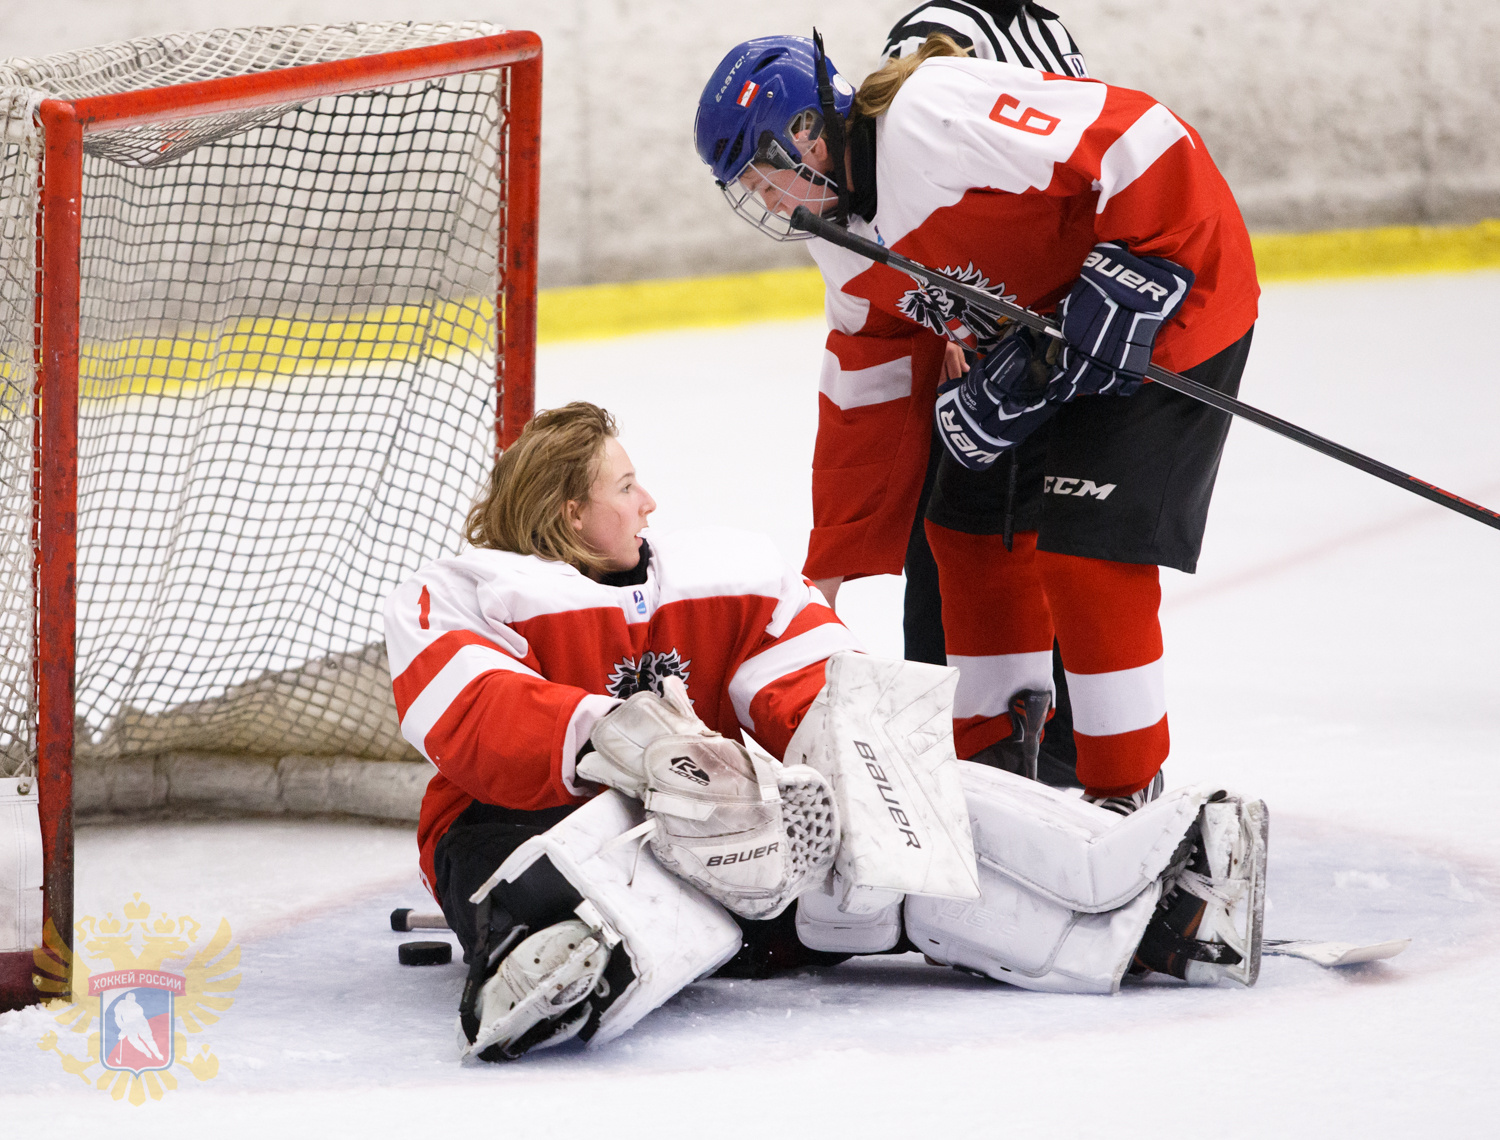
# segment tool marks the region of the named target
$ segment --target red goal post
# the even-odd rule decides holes
[[[470,322],[472,337],[491,336],[495,367],[494,432],[499,447],[512,441],[532,411],[536,328],[537,230],[542,46],[536,34],[517,31],[138,90],[69,99],[42,98],[35,113],[43,135],[36,225],[35,374],[31,397],[35,451],[32,510],[35,718],[34,761],[43,849],[45,919],[71,944],[73,917],[73,798],[75,724],[88,728],[77,703],[76,672],[79,494],[80,298],[88,263],[81,246],[90,206],[84,173],[86,141],[98,133],[164,125],[164,149],[197,124],[249,112],[296,109],[311,101],[499,69],[502,105],[498,127],[501,195],[494,216],[497,253],[492,325]],[[335,356],[335,363],[302,371],[312,376],[344,375],[348,358],[373,358],[357,342],[361,320],[373,327],[376,317],[348,315],[354,302],[336,297],[323,317],[308,308],[219,320],[216,333],[185,332],[180,310],[168,322],[153,316],[155,333],[175,321],[173,361],[135,363],[115,373],[147,378],[98,396],[140,418],[139,403],[162,399],[163,385],[190,384],[199,349],[221,360],[235,327],[274,336],[321,319],[326,344],[309,349],[305,340],[286,352]],[[29,952],[0,953],[0,1010],[36,1000]],[[420,208],[421,190],[411,181],[392,215],[393,191],[369,205],[394,216]],[[382,296],[376,273],[366,273],[347,296]],[[353,161],[322,162],[323,170],[356,170],[364,160],[356,153]],[[400,257],[383,257],[381,274],[400,276]],[[168,289],[185,275],[168,267],[159,274]],[[261,379],[261,390],[285,390],[285,378]],[[231,680],[183,687],[193,694],[230,684]],[[117,347],[93,349],[95,358],[115,360]],[[372,352],[385,364],[402,354],[384,349]],[[132,331],[117,343],[141,344],[143,335]],[[416,335],[392,328],[399,347]],[[389,149],[371,143],[364,155],[385,155]],[[139,721],[148,702],[125,709]],[[370,225],[349,224],[350,234],[369,233]],[[435,323],[436,307],[413,320]],[[338,650],[319,641],[309,654]],[[336,113],[357,119],[366,113],[357,108]],[[413,312],[412,304],[398,297],[391,304]],[[429,234],[424,250],[442,242]],[[401,136],[419,137],[420,124]],[[422,116],[408,110],[402,124]]]

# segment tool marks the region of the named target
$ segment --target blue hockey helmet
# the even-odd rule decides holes
[[[733,48],[716,67],[701,96],[695,122],[695,145],[734,209],[754,225],[782,241],[809,236],[790,229],[783,216],[764,206],[757,189],[741,185],[741,177],[752,164],[797,173],[819,200],[838,190],[834,181],[806,166],[794,136],[821,137],[825,127],[818,82],[819,46],[810,38],[776,35],[747,41]],[[822,56],[834,108],[842,120],[852,109],[855,88]],[[785,206],[793,203],[783,196]]]

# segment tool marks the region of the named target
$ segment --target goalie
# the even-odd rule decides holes
[[[953,669],[866,657],[804,577],[786,570],[768,540],[724,529],[646,539],[641,533],[656,503],[639,483],[607,412],[578,402],[537,416],[496,464],[489,490],[468,516],[473,552],[432,563],[388,598],[384,616],[401,731],[435,766],[418,823],[422,869],[471,965],[459,1012],[465,1054],[498,1061],[577,1037],[599,1044],[619,1035],[694,979],[728,967],[743,975],[863,953],[920,950],[931,959],[1038,990],[1112,993],[1126,972],[1153,969],[1195,982],[1256,980],[1266,851],[1264,806],[1201,787],[1175,790],[1125,819],[1034,782],[952,758]],[[744,746],[745,732],[784,763]]]

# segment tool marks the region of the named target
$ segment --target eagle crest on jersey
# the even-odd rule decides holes
[[[947,336],[951,332],[961,340],[970,343],[981,352],[988,352],[999,340],[1001,323],[999,319],[974,307],[962,298],[953,296],[936,284],[910,289],[897,301],[897,308],[907,318],[926,327],[941,336]],[[1009,302],[1016,302],[1016,293],[1006,294],[1004,281],[992,288],[988,278],[971,263],[963,268],[945,267],[940,271],[965,283],[991,292]]]
[[[659,696],[663,695],[663,681],[668,677],[679,677],[685,685],[689,678],[691,661],[683,661],[676,649],[666,652],[645,651],[639,660],[626,656],[615,664],[607,683],[608,694],[622,700],[636,693],[649,691]]]

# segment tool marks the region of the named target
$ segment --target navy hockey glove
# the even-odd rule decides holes
[[[1049,369],[1043,352],[1036,348],[1032,334],[1023,328],[1003,339],[992,352],[977,362],[964,377],[940,385],[935,413],[938,430],[945,446],[957,461],[971,470],[983,470],[992,465],[999,456],[1022,441],[1055,413],[1059,405],[1047,402]]]
[[[1164,258],[1135,256],[1120,243],[1098,243],[1085,260],[1078,280],[1059,307],[1058,315],[1065,341],[1058,372],[1047,395],[1050,401],[1063,402],[1080,395],[1105,394],[1131,395],[1141,387],[1160,325],[1176,313],[1194,283],[1194,273]]]

